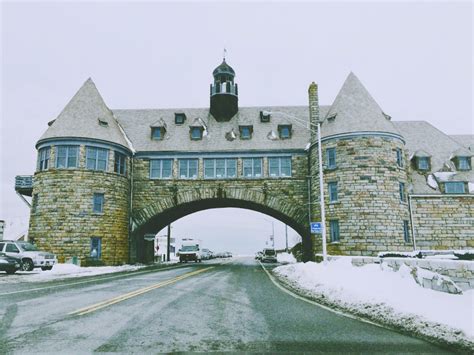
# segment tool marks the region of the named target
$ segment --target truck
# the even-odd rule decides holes
[[[198,240],[192,239],[183,239],[181,249],[179,249],[179,263],[191,261],[200,262],[201,262],[202,258],[200,247],[200,243]]]

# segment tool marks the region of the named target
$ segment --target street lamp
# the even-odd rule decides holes
[[[271,221],[265,218],[262,218],[266,221],[272,224],[272,233],[271,238],[273,250],[275,247],[274,232],[274,221]]]

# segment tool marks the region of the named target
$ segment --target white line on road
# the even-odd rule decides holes
[[[383,325],[375,323],[369,320],[336,310],[324,305],[312,300],[306,298],[292,292],[286,288],[282,286],[279,282],[275,280],[274,276],[270,274],[268,270],[265,268],[261,262],[259,262],[261,266],[269,278],[273,283],[276,286],[282,291],[295,298],[311,304],[322,308],[338,315],[357,320],[366,323],[385,329],[393,330],[393,329]]]

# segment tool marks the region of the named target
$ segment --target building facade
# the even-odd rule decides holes
[[[239,107],[235,71],[224,61],[213,72],[214,80],[210,87],[210,108],[184,109],[111,110],[107,107],[91,79],[87,80],[37,142],[38,162],[34,177],[17,177],[16,191],[32,197],[29,236],[40,246],[56,253],[61,261],[74,257],[100,259],[106,264],[118,264],[143,260],[147,246],[144,235],[153,233],[185,215],[205,209],[221,207],[241,207],[265,213],[287,223],[302,236],[304,260],[311,260],[321,247],[321,238],[309,233],[309,222],[320,220],[319,195],[318,144],[316,138],[316,121],[322,121],[321,127],[328,250],[334,254],[357,255],[374,255],[381,251],[410,251],[414,249],[458,249],[474,247],[474,176],[471,159],[474,148],[474,135],[448,136],[425,121],[391,121],[352,72],[348,77],[331,106],[319,105],[316,85],[309,93],[309,106],[313,111],[310,119],[309,107]]]

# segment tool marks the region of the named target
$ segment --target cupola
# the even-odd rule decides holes
[[[222,63],[213,70],[214,83],[210,85],[210,112],[217,122],[228,122],[238,111],[238,88],[236,83],[234,82],[235,72],[232,67],[228,64],[224,58]]]

